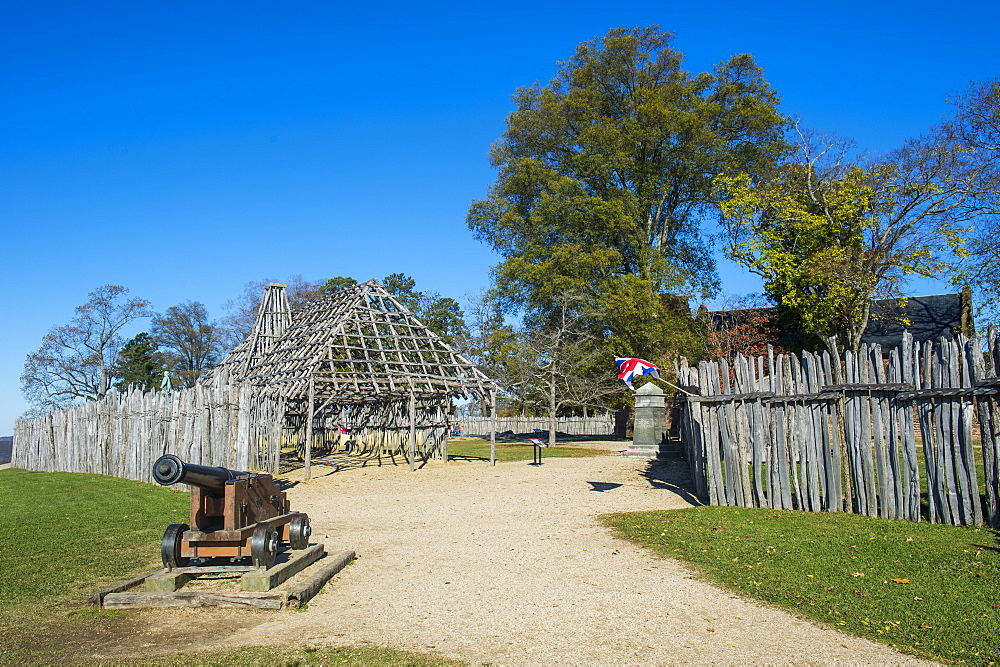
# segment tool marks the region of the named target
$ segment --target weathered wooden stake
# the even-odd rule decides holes
[[[491,389],[490,394],[491,407],[490,412],[491,421],[490,434],[490,461],[491,465],[495,465],[496,459],[496,426],[497,410],[496,391]]]
[[[416,435],[416,403],[415,394],[411,392],[409,396],[409,459],[409,469],[412,473],[415,469],[415,457]]]
[[[314,411],[315,383],[313,378],[310,378],[308,392],[308,404],[306,429],[306,438],[304,468],[304,476],[307,481],[311,478],[312,434],[313,429]]]

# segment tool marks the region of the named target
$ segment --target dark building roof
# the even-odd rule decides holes
[[[909,331],[915,342],[936,341],[942,336],[950,338],[959,333],[971,336],[974,332],[971,297],[971,290],[965,289],[961,293],[879,300],[873,301],[869,321],[861,340],[863,344],[880,344],[885,350],[901,345],[904,330]],[[740,310],[718,311],[708,313],[717,331],[753,322],[755,315],[766,315],[776,311],[770,307]],[[773,343],[782,344],[782,334],[778,334]],[[794,336],[794,332],[788,332],[784,335]]]
[[[942,336],[950,338],[959,333],[972,334],[972,318],[971,299],[968,292],[960,293],[873,301],[870,319],[862,338],[862,343],[880,344],[884,349],[901,345],[904,329],[913,335],[915,342],[936,341]]]

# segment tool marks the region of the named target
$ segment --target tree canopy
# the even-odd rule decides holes
[[[104,285],[89,293],[87,302],[75,308],[76,315],[68,324],[53,328],[44,338],[40,350],[28,355],[21,378],[23,393],[36,410],[45,410],[68,405],[80,399],[100,399],[109,392],[115,379],[114,369],[122,343],[121,330],[136,319],[152,316],[148,301],[137,297],[128,298],[128,289],[119,285]]]
[[[970,257],[960,278],[977,286],[981,303],[994,315],[1000,314],[1000,272],[996,271],[1000,263],[1000,176],[1000,77],[973,83],[967,89],[951,99],[956,111],[942,123],[942,131],[975,156],[982,174],[978,189],[977,204],[981,212],[972,231],[969,247]]]
[[[209,320],[207,309],[201,302],[186,301],[182,304],[168,308],[164,313],[156,315],[152,321],[151,331],[153,338],[162,350],[162,358],[174,377],[178,378],[184,387],[193,387],[220,359],[224,352],[219,327]]]
[[[247,282],[241,294],[235,298],[227,301],[223,306],[227,313],[222,319],[219,325],[222,342],[225,349],[231,349],[240,344],[253,327],[263,291],[271,283],[278,282],[285,284],[290,308],[294,310],[306,301],[317,297],[317,284],[306,281],[301,275],[293,275],[282,281],[267,278],[260,280]]]
[[[388,292],[415,315],[422,323],[448,343],[452,344],[459,338],[467,334],[467,326],[464,320],[464,314],[459,304],[455,299],[442,296],[435,292],[425,292],[417,291],[415,281],[410,277],[401,273],[394,273],[383,278],[382,282]]]
[[[151,338],[149,334],[144,332],[137,335],[125,343],[120,351],[113,370],[116,379],[113,386],[120,392],[136,389],[146,392],[159,390],[164,374],[164,365],[162,357],[157,351],[158,347],[155,340]]]
[[[753,173],[766,170],[788,149],[782,139],[786,120],[777,110],[778,99],[751,56],[737,55],[717,65],[712,73],[691,74],[682,68],[682,54],[670,46],[671,35],[656,28],[614,29],[601,38],[581,44],[550,83],[518,89],[513,98],[518,108],[507,118],[507,130],[489,154],[499,174],[487,197],[472,204],[466,220],[474,234],[500,254],[504,261],[494,269],[494,294],[506,310],[532,313],[551,309],[560,293],[588,294],[598,307],[604,326],[624,340],[641,327],[651,310],[659,312],[659,295],[669,293],[713,292],[717,286],[713,259],[698,227],[710,210],[713,176],[736,169]],[[619,307],[623,297],[644,306],[633,311]],[[633,348],[621,352],[647,355],[649,350]]]
[[[381,279],[387,291],[418,318],[422,323],[449,343],[466,334],[466,328],[461,307],[456,300],[436,293],[416,290],[416,281],[404,273],[393,273]],[[229,312],[220,326],[224,347],[231,349],[240,343],[252,327],[264,287],[273,282],[283,282],[266,279],[247,283],[241,296],[225,304]],[[358,284],[357,280],[348,276],[336,276],[323,282],[310,282],[295,274],[286,281],[290,309],[294,311],[313,300],[321,299]]]
[[[917,139],[882,158],[865,162],[850,156],[843,144],[802,136],[799,154],[764,179],[756,179],[746,172],[715,178],[727,231],[729,256],[764,278],[765,289],[778,304],[794,312],[802,331],[824,338],[838,336],[842,345],[857,350],[869,319],[872,299],[901,295],[900,286],[908,274],[940,277],[949,274],[964,251],[966,224],[978,215],[975,199],[982,173],[967,151],[939,131]]]

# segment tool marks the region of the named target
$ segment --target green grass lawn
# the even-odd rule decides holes
[[[710,581],[859,636],[863,636],[910,653],[941,660],[988,664],[1000,658],[1000,540],[994,530],[883,520],[841,513],[812,513],[724,507],[701,507],[681,510],[608,515],[604,520],[620,535],[665,556],[685,560]]]
[[[3,508],[3,520],[0,524],[0,662],[51,664],[84,660],[68,647],[80,637],[104,637],[109,642],[131,633],[136,612],[99,611],[85,606],[88,594],[160,566],[159,548],[163,532],[168,524],[188,522],[189,493],[139,482],[91,474],[41,473],[8,469],[0,471],[0,504]],[[298,647],[282,648],[257,647],[233,652],[164,658],[166,664],[294,664],[311,662],[369,664],[449,664],[444,659],[376,648],[325,648],[310,652]],[[297,613],[282,610],[273,614]]]
[[[451,438],[448,442],[448,449],[449,459],[458,458],[481,458],[489,461],[490,453],[490,443],[488,439],[457,439]],[[527,442],[508,442],[497,440],[496,445],[496,460],[502,462],[533,460],[534,446]],[[568,457],[595,456],[607,455],[612,453],[605,450],[580,447],[558,446],[543,448],[541,458]],[[628,447],[626,442],[621,449]]]
[[[143,483],[91,474],[41,473],[9,469],[0,472],[0,504],[5,518],[0,528],[0,606],[30,602],[60,603],[80,599],[93,590],[135,571],[158,565],[160,539],[167,524],[188,522],[189,494]]]

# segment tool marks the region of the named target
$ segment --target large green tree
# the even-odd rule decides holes
[[[115,388],[120,392],[136,389],[146,392],[159,390],[164,372],[164,366],[162,356],[157,352],[158,347],[155,340],[147,333],[140,333],[124,344],[119,354],[113,370],[114,374],[118,379],[114,383]]]
[[[653,340],[626,341],[645,325],[652,312],[660,312],[659,295],[669,293],[713,292],[718,284],[712,256],[698,229],[711,208],[712,177],[732,170],[764,172],[788,149],[782,139],[787,120],[777,111],[778,98],[750,55],[737,55],[717,65],[712,73],[691,74],[682,68],[682,54],[670,46],[671,35],[655,27],[612,30],[603,37],[580,45],[550,83],[519,89],[513,97],[518,109],[507,118],[507,130],[489,154],[499,174],[486,199],[474,202],[466,219],[476,237],[490,244],[504,259],[494,270],[495,295],[507,311],[543,312],[563,292],[588,295],[599,310],[606,326],[627,345],[657,345]],[[636,309],[632,318],[620,305],[622,295],[652,307]],[[620,349],[623,354],[652,354],[650,349]]]

